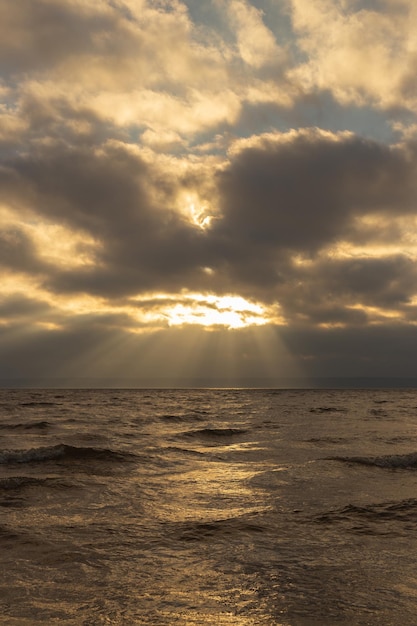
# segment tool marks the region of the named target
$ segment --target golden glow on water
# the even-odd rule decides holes
[[[214,615],[209,611],[203,612],[188,609],[186,614],[181,615],[182,622],[181,623],[182,626],[200,626],[204,625],[227,626],[259,626],[259,620],[239,615],[235,612],[216,614],[214,623],[212,620]],[[178,617],[178,614],[174,614],[161,611],[162,615],[167,618],[171,615],[175,621]],[[252,595],[248,593],[247,601],[253,600]],[[275,622],[273,626],[284,626],[284,624]]]
[[[149,504],[145,514],[169,529],[171,539],[177,541],[178,547],[175,562],[169,558],[166,562],[167,570],[171,572],[171,578],[162,578],[157,592],[166,600],[158,611],[161,623],[167,623],[195,626],[214,624],[221,626],[248,626],[273,625],[268,611],[257,595],[257,573],[243,571],[238,559],[224,571],[221,564],[225,553],[219,552],[217,547],[230,544],[238,556],[242,552],[246,554],[253,549],[253,532],[262,532],[261,520],[263,514],[273,509],[264,490],[252,482],[255,477],[271,467],[265,460],[244,461],[245,456],[262,448],[262,442],[245,439],[245,431],[233,435],[233,439],[219,433],[214,442],[210,441],[210,429],[184,432],[182,423],[178,428],[178,436],[192,437],[181,454],[182,462],[179,470],[165,474],[163,483],[158,482],[158,499]],[[181,565],[182,559],[189,559],[196,549],[203,549],[205,557],[196,559],[186,572]],[[199,455],[184,465],[185,455],[191,450]],[[171,447],[161,451],[163,458],[172,454]],[[274,619],[273,626],[280,626],[280,622]],[[217,454],[224,458],[216,460]]]
[[[187,473],[173,474],[167,482],[165,498],[158,503],[158,510],[154,510],[154,515],[163,520],[169,520],[175,522],[193,521],[200,522],[207,522],[219,520],[233,520],[242,516],[256,513],[267,510],[261,496],[258,501],[263,503],[260,508],[255,491],[247,482],[259,472],[259,468],[243,467],[237,464],[225,464],[221,462],[208,464],[198,469],[190,469]]]
[[[243,431],[234,435],[234,441],[220,431],[214,434],[214,440],[204,431],[191,434],[190,445],[199,454],[198,462],[192,460],[183,471],[170,474],[166,479],[164,492],[160,496],[157,509],[152,512],[157,518],[174,522],[202,522],[235,520],[243,516],[255,514],[270,508],[266,505],[264,492],[254,487],[250,481],[263,470],[268,466],[258,462],[226,462],[213,460],[203,463],[199,455],[211,455],[215,443],[216,454],[239,455],[243,453],[256,452],[264,448],[257,441],[238,441],[246,436]]]

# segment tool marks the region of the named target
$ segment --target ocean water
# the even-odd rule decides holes
[[[102,625],[334,626],[416,626],[417,618],[417,390],[0,390],[0,624],[25,626],[35,624]]]

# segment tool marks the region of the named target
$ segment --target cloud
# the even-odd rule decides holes
[[[279,47],[272,32],[264,23],[262,19],[262,13],[250,4],[244,0],[232,0],[225,2],[218,0],[217,4],[225,11],[229,19],[229,22],[235,34],[240,57],[248,65],[257,68],[270,63],[276,64],[283,59],[283,52]]]
[[[413,356],[417,347],[415,328],[393,322],[384,325],[366,326],[359,328],[320,328],[295,324],[282,332],[283,341],[296,360],[302,365],[304,376],[321,377],[347,376],[352,377],[413,377],[415,371]]]
[[[89,293],[109,297],[154,291],[169,292],[202,289],[223,293],[243,289],[246,296],[265,301],[280,300],[286,284],[301,280],[301,270],[296,258],[312,259],[323,282],[336,282],[326,264],[348,281],[348,261],[338,258],[339,248],[355,265],[364,264],[357,274],[363,278],[373,263],[376,275],[388,272],[389,260],[377,259],[355,249],[380,241],[397,264],[403,259],[399,274],[410,275],[411,269],[405,258],[389,250],[389,230],[406,238],[415,217],[415,158],[413,149],[406,146],[391,147],[365,140],[348,133],[336,134],[311,129],[282,134],[274,133],[238,141],[231,150],[228,161],[204,159],[190,163],[185,159],[166,157],[119,142],[108,142],[99,147],[69,147],[62,143],[53,143],[39,147],[36,152],[11,159],[3,171],[4,202],[21,207],[42,221],[43,240],[29,224],[21,221],[19,244],[9,256],[19,269],[40,267],[44,273],[44,285],[56,291]],[[211,200],[213,219],[209,228],[202,229],[187,214],[186,202],[203,204]],[[73,241],[61,260],[47,240],[48,227],[50,232]],[[77,266],[68,260],[75,249],[81,261]],[[377,296],[369,278],[367,289],[370,300]],[[62,224],[62,234],[48,225]],[[404,293],[411,293],[412,279],[408,283]],[[208,204],[204,211],[210,215]],[[49,254],[41,246],[48,246]]]
[[[1,71],[3,76],[8,75],[14,76],[34,71],[38,75],[55,68],[74,56],[83,56],[93,51],[95,47],[95,39],[101,34],[108,32],[114,25],[106,3],[98,2],[95,6],[86,2],[71,2],[67,0],[40,0],[34,3],[29,0],[22,0],[18,3],[10,3],[5,0],[0,1],[0,21],[2,25],[2,36],[0,46]]]
[[[0,230],[0,265],[7,268],[18,271],[30,271],[33,275],[45,268],[37,257],[36,251],[32,241],[20,228],[4,228]]]
[[[314,326],[332,327],[351,327],[390,323],[395,320],[406,324],[412,312],[410,307],[417,290],[417,275],[415,267],[415,259],[399,255],[380,258],[361,257],[333,258],[323,254],[317,259],[293,268],[292,283],[284,286],[280,291],[280,301],[282,309],[290,323],[297,321],[304,324],[310,323]]]
[[[2,290],[0,305],[0,344],[16,370],[26,359],[31,372],[36,354],[44,345],[43,372],[60,367],[66,376],[101,360],[94,370],[100,375],[115,370],[103,354],[119,344],[118,362],[126,372],[139,352],[158,335],[164,345],[154,363],[155,372],[184,338],[197,339],[199,323],[220,333],[206,348],[212,366],[226,336],[220,327],[234,327],[235,349],[248,373],[256,371],[256,351],[239,325],[249,318],[261,346],[278,330],[303,367],[313,363],[326,372],[336,360],[330,337],[347,356],[345,372],[366,361],[365,353],[378,355],[377,338],[412,335],[415,330],[417,297],[416,172],[413,5],[406,0],[340,3],[329,0],[292,0],[279,6],[245,0],[214,0],[210,3],[133,0],[23,0],[15,4],[0,0],[2,79],[0,86],[0,255]],[[356,360],[348,340],[359,336],[364,343]],[[321,120],[328,129],[304,126]],[[244,314],[232,309],[244,301]],[[251,355],[246,361],[238,341]],[[135,350],[126,347],[134,334]],[[328,119],[337,110],[337,124]],[[365,138],[362,127],[373,128]],[[365,330],[373,330],[367,344]]]
[[[39,317],[49,313],[53,310],[47,302],[45,302],[27,297],[21,294],[15,294],[7,296],[2,295],[0,302],[0,318],[3,322],[7,321],[16,324],[17,320],[22,321],[28,320],[29,322],[33,322],[33,316]]]
[[[83,246],[87,255],[85,263],[74,269],[69,263],[65,268],[60,263],[50,270],[49,280],[54,289],[107,293],[139,292],[145,289],[179,288],[183,285],[184,277],[200,269],[200,263],[206,266],[203,242],[204,234],[186,219],[177,206],[178,183],[168,173],[163,174],[155,165],[151,167],[138,153],[121,144],[110,143],[97,150],[89,147],[69,148],[63,143],[40,147],[36,154],[20,156],[11,161],[3,171],[4,191],[3,202],[24,207],[30,221],[35,216],[52,224],[57,223],[74,232],[74,246]],[[29,269],[33,266],[32,257],[22,256],[20,248],[34,245],[32,231],[32,243],[27,234],[19,235],[19,251],[15,245],[14,260]],[[89,253],[94,262],[88,260]]]
[[[416,17],[416,8],[412,0],[402,0],[390,2],[361,2],[341,3],[330,0],[291,0],[293,28],[298,36],[297,45],[306,58],[305,62],[298,65],[293,72],[293,79],[301,81],[307,91],[313,89],[330,90],[338,100],[346,104],[351,103],[363,104],[369,101],[382,108],[405,107],[417,111],[417,87],[414,70],[416,55],[414,40],[414,25]]]
[[[237,238],[260,244],[264,250],[273,247],[314,252],[322,246],[341,238],[343,230],[350,228],[355,217],[375,212],[411,213],[414,209],[415,187],[415,160],[410,159],[407,151],[364,140],[349,133],[334,134],[313,128],[284,134],[276,133],[238,142],[229,165],[219,175],[224,219],[218,223],[218,229],[233,231]]]
[[[0,14],[5,35],[0,45],[5,81],[0,87],[8,97],[1,111],[3,142],[41,140],[46,137],[66,138],[70,142],[102,141],[104,136],[121,139],[134,136],[177,135],[176,147],[184,146],[186,142],[213,130],[230,128],[237,121],[245,103],[279,103],[288,107],[294,96],[285,78],[285,54],[263,21],[261,13],[247,2],[220,3],[218,10],[220,22],[230,24],[238,40],[238,46],[226,37],[226,33],[192,21],[185,5],[181,2],[159,3],[117,1],[41,0],[35,4],[26,0],[14,5],[0,0]]]
[[[352,325],[385,322],[393,318],[406,322],[410,314],[410,305],[417,292],[415,265],[417,249],[410,233],[415,232],[416,160],[412,146],[388,147],[347,133],[333,134],[312,129],[282,135],[277,133],[239,141],[231,151],[229,163],[218,172],[218,179],[222,218],[214,221],[210,243],[214,246],[218,272],[230,275],[230,281],[247,296],[263,302],[278,302],[289,325],[295,320],[309,320],[314,325]]]

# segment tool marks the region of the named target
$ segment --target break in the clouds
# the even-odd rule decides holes
[[[56,376],[165,377],[173,381],[182,376],[245,378],[291,375],[413,376],[417,315],[417,151],[416,10],[411,0],[281,0],[213,0],[203,3],[192,0],[22,0],[16,3],[0,0],[0,273],[0,374],[4,377]]]

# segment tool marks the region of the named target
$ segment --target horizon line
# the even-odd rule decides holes
[[[166,377],[137,378],[132,377],[20,377],[0,378],[0,389],[139,389],[286,389],[320,389],[399,388],[417,388],[417,377],[407,376],[345,376],[293,377],[238,377],[234,378],[196,377],[184,377],[180,378]]]

